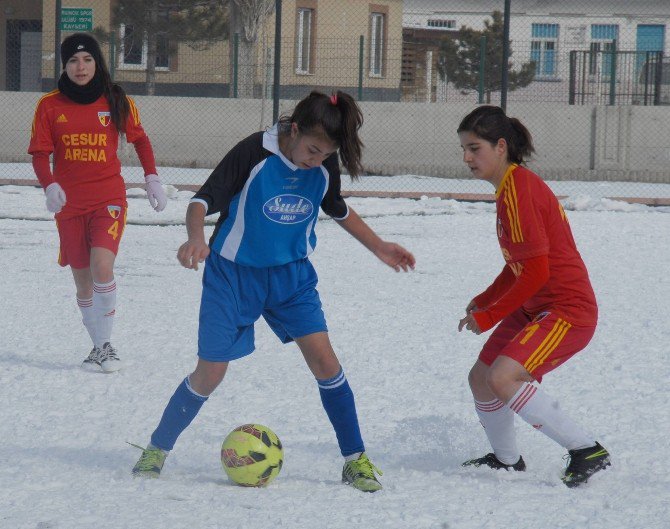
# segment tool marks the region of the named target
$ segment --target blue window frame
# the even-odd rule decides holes
[[[613,60],[612,53],[615,49],[615,41],[618,40],[618,25],[604,24],[591,24],[591,37],[589,61],[589,75],[596,76],[606,79],[610,77],[612,70],[612,62]]]
[[[557,56],[559,25],[546,23],[533,23],[531,29],[531,46],[530,57],[531,61],[535,62],[535,73],[537,78],[554,78],[557,74]]]

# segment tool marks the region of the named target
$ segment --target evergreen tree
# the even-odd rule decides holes
[[[486,39],[484,74],[484,90],[486,94],[486,102],[490,104],[492,92],[500,91],[502,87],[502,73],[503,37],[504,33],[503,16],[500,11],[494,11],[491,16],[492,20],[484,20],[485,28],[480,31],[464,26],[460,29],[458,38],[446,37],[440,44],[438,71],[441,79],[452,83],[465,94],[471,91],[477,91],[479,87],[481,39],[484,35]],[[535,73],[535,63],[531,61],[522,65],[518,71],[513,70],[512,61],[508,62],[508,92],[528,85],[533,81]],[[511,59],[511,40],[509,55]]]

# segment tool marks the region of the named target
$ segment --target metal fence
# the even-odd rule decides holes
[[[273,96],[279,95],[281,112],[290,112],[294,103],[312,90],[346,90],[360,102],[366,117],[363,133],[366,148],[364,162],[371,175],[347,187],[350,191],[418,194],[490,192],[484,183],[467,181],[455,130],[460,119],[478,103],[500,104],[501,96],[504,0],[283,0],[280,18],[272,8],[275,0],[217,2],[225,7],[218,30],[198,40],[176,23],[176,14],[164,10],[152,18],[163,24],[149,28],[137,12],[121,16],[102,0],[80,0],[76,5],[90,12],[92,30],[99,37],[115,80],[137,99],[144,125],[154,144],[158,162],[173,184],[197,186],[231,146],[248,134],[273,124]],[[663,0],[639,0],[632,15],[625,0],[541,1],[511,0],[507,110],[528,125],[535,139],[537,155],[529,165],[567,194],[600,188],[605,195],[612,180],[627,183],[610,194],[670,198],[670,157],[666,138],[670,137],[670,4]],[[41,92],[51,90],[60,71],[55,41],[71,32],[55,22],[55,2],[47,0],[32,15],[19,8],[19,0],[4,0],[8,5],[0,15],[0,40],[5,42],[4,64],[0,64],[0,104],[10,122],[17,121],[0,140],[0,165],[0,180],[30,180],[34,178],[26,151],[32,112]],[[121,153],[126,166],[139,165],[128,149]],[[243,8],[256,5],[258,18],[248,17]],[[167,167],[203,168],[197,174]],[[281,40],[275,43],[276,20],[280,20]],[[129,182],[136,179],[134,168],[125,170]],[[278,86],[274,87],[275,67],[280,73]]]

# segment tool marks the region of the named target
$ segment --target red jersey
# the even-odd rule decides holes
[[[117,153],[119,134],[110,117],[109,105],[104,95],[92,104],[79,104],[69,99],[57,89],[40,98],[35,111],[28,154],[54,154],[54,172],[52,182],[44,175],[38,175],[41,185],[45,188],[54,181],[60,184],[65,192],[67,201],[62,211],[55,216],[58,218],[68,218],[84,214],[110,203],[126,205],[125,183],[121,175],[121,165]],[[130,109],[125,132],[128,143],[141,141],[150,146],[133,100],[128,98]]]
[[[545,311],[555,312],[575,325],[595,325],[597,321],[597,304],[585,265],[576,247],[565,212],[554,194],[541,178],[526,168],[514,164],[509,167],[496,193],[497,233],[499,242],[506,265],[513,274],[504,271],[499,279],[509,287],[522,273],[524,260],[547,256],[549,267],[549,278],[537,292],[523,302],[522,308],[533,316]],[[497,288],[499,297],[507,288]],[[497,299],[489,299],[489,305]]]

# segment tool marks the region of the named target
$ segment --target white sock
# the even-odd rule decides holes
[[[507,405],[526,422],[568,450],[580,449],[595,445],[595,440],[582,428],[560,410],[558,402],[533,384],[524,383]]]
[[[94,283],[93,288],[94,292],[92,305],[96,320],[96,335],[94,341],[96,346],[101,347],[107,342],[111,342],[111,336],[114,319],[117,293],[115,279],[107,283]]]
[[[361,456],[363,452],[357,452],[346,456],[344,456],[345,462],[350,462],[348,461],[356,460]]]
[[[483,402],[475,400],[475,407],[481,423],[484,428],[490,444],[498,460],[505,464],[512,465],[518,462],[520,455],[517,447],[514,426],[514,412],[499,399]]]
[[[77,303],[82,315],[82,321],[93,343],[95,344],[96,330],[95,324],[96,322],[95,314],[93,310],[93,298],[83,299],[77,297]]]

